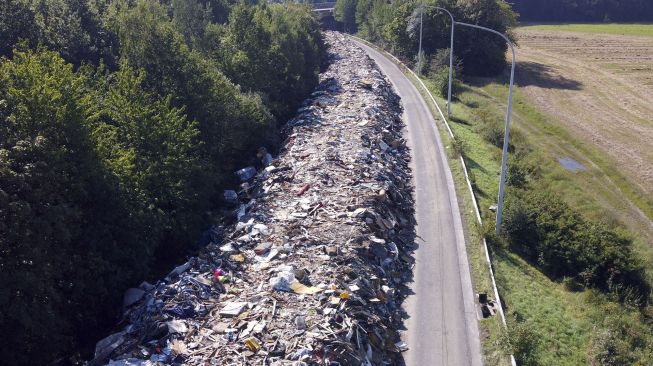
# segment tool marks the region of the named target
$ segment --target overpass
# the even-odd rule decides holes
[[[333,12],[336,2],[334,1],[330,1],[332,2],[314,2],[309,5],[313,8],[314,13],[315,12]]]

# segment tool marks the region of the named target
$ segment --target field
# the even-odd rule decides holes
[[[653,37],[653,26],[650,24],[602,24],[590,23],[588,24],[548,24],[526,25],[521,29],[548,31],[562,31],[582,33],[590,33],[611,34],[627,36],[646,36]]]
[[[653,153],[651,145],[653,138],[653,37],[625,36],[596,33],[581,33],[548,30],[550,26],[520,28],[515,32],[519,41],[517,81],[526,101],[543,114],[551,129],[559,128],[559,135],[566,135],[564,148],[575,150],[577,159],[588,168],[588,173],[594,173],[595,183],[603,177],[603,183],[612,193],[613,198],[604,204],[617,204],[622,207],[619,219],[632,226],[653,229],[650,219],[653,215]],[[611,32],[621,27],[616,25],[571,25],[561,28]],[[653,35],[653,25],[638,25],[639,32]],[[628,200],[633,203],[630,209],[626,208]],[[605,197],[595,197],[600,200],[606,201]]]
[[[573,26],[583,32],[550,31],[545,27],[527,27],[516,29],[519,40],[517,79],[513,113],[512,140],[515,144],[532,146],[541,173],[540,182],[590,219],[625,229],[635,241],[635,249],[653,270],[653,147],[653,37],[610,35],[620,28],[612,24],[599,29],[602,34],[592,34],[585,25]],[[643,311],[613,302],[605,294],[592,290],[571,291],[562,283],[553,281],[514,253],[495,247],[493,261],[499,287],[513,327],[522,324],[537,341],[530,346],[535,362],[522,364],[561,365],[589,364],[602,347],[601,338],[626,323],[631,327],[623,334],[650,334],[651,307]],[[494,214],[488,208],[496,203],[501,151],[483,138],[479,128],[482,120],[503,121],[506,106],[507,74],[497,79],[468,79],[453,106],[452,130],[464,144],[466,159],[475,187],[477,198],[486,221],[491,221]],[[630,364],[637,358],[650,360],[651,338],[644,337],[645,348],[623,352],[637,356],[629,361],[623,359],[615,364]],[[484,344],[487,364],[505,364],[491,355],[501,351],[493,348],[491,337]],[[437,88],[427,81],[434,95]]]

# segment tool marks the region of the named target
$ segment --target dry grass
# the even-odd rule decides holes
[[[522,92],[539,108],[553,117],[550,121],[563,127],[581,142],[599,147],[615,164],[614,168],[629,177],[644,195],[653,195],[653,149],[650,144],[653,139],[653,38],[579,33],[555,32],[525,28],[517,31],[520,45],[519,54],[520,61],[518,79]]]

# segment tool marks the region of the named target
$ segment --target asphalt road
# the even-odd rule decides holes
[[[414,281],[411,285],[414,294],[405,301],[404,308],[409,316],[405,324],[407,329],[403,338],[410,348],[403,356],[409,366],[468,365],[482,365],[478,322],[461,218],[452,176],[434,119],[426,103],[413,84],[389,58],[364,44],[357,42],[376,62],[395,87],[397,94],[401,97],[404,110],[404,120],[407,126],[405,135],[411,150],[416,202],[417,233],[419,248],[416,252],[416,266],[414,270]]]

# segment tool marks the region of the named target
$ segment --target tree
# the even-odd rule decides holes
[[[391,10],[389,4],[384,0],[359,0],[356,7],[356,21],[359,31],[363,37],[375,41],[380,41],[382,38],[384,29],[384,25],[391,21]]]
[[[200,159],[201,145],[196,121],[187,121],[184,109],[171,106],[171,96],[160,98],[144,89],[145,72],[136,72],[123,61],[118,72],[113,75],[111,82],[99,83],[92,111],[92,134],[98,154],[107,168],[113,175],[121,190],[128,198],[134,218],[140,220],[149,233],[147,246],[154,249],[163,244],[167,247],[163,250],[171,250],[170,245],[183,246],[192,240],[202,221],[202,213],[206,210],[207,190],[202,187],[202,181],[208,178],[203,172]],[[100,79],[105,80],[100,72]]]
[[[243,93],[220,72],[216,64],[206,59],[197,51],[191,51],[168,18],[164,8],[156,2],[140,0],[136,3],[135,7],[125,11],[118,11],[113,24],[121,42],[121,56],[125,58],[130,66],[144,70],[146,74],[144,85],[162,96],[171,95],[173,105],[179,107],[185,106],[189,117],[198,122],[202,144],[202,157],[205,167],[211,178],[205,182],[210,188],[216,198],[223,185],[231,179],[232,174],[245,154],[274,141],[274,120],[258,96]]]
[[[383,39],[391,48],[393,52],[405,57],[407,57],[413,53],[414,43],[411,39],[408,29],[409,19],[415,8],[414,4],[407,2],[393,2],[391,9],[391,16],[389,17],[389,21],[384,27]]]
[[[467,74],[486,76],[497,75],[505,69],[506,63],[505,53],[508,47],[504,39],[494,34],[479,30],[461,27],[457,27],[457,33],[455,46],[455,53],[463,62],[463,71]],[[516,25],[516,15],[512,10],[509,4],[502,0],[458,0],[457,5],[459,10],[456,18],[472,24],[478,24],[492,29],[502,33],[506,33],[510,36],[509,30]]]
[[[325,59],[324,42],[317,22],[306,8],[291,4],[274,4],[249,7],[242,5],[234,7],[224,34],[219,43],[214,43],[209,51],[213,59],[217,61],[228,77],[247,91],[259,93],[274,115],[279,119],[290,118],[291,114],[306,96],[317,84],[320,67]]]
[[[357,31],[356,12],[357,4],[358,0],[337,0],[334,9],[334,16],[337,21],[343,23],[343,27],[345,32],[355,33]]]
[[[3,40],[0,44],[0,56],[6,56],[10,55],[15,47],[21,40],[25,40],[32,46],[38,38],[38,34],[34,26],[36,14],[26,1],[20,0],[7,0],[0,2],[0,40]]]
[[[97,317],[98,313],[113,313],[120,297],[107,297],[125,286],[127,282],[143,275],[147,268],[146,254],[148,247],[130,245],[139,242],[148,235],[137,230],[119,190],[114,188],[94,150],[87,118],[90,99],[83,76],[72,71],[72,67],[55,53],[42,50],[36,53],[15,51],[13,61],[5,61],[0,68],[0,112],[4,123],[0,125],[0,251],[0,281],[3,285],[0,294],[0,305],[4,310],[0,319],[0,332],[13,335],[0,344],[6,362],[13,364],[46,364],[68,352],[76,339],[73,332],[83,326],[93,329],[111,317]]]

